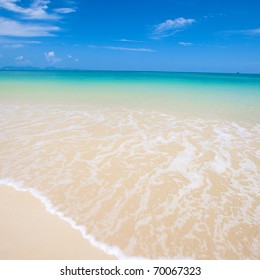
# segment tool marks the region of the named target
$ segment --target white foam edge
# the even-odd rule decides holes
[[[71,225],[75,229],[80,231],[83,237],[89,241],[93,246],[98,248],[104,252],[115,257],[120,260],[144,260],[147,258],[135,256],[128,256],[119,248],[115,246],[109,246],[102,242],[97,241],[93,235],[86,233],[86,228],[81,225],[77,225],[75,221],[71,218],[66,216],[63,212],[59,211],[54,207],[49,199],[42,195],[39,191],[23,186],[23,182],[17,182],[13,180],[8,178],[3,178],[5,179],[0,179],[0,185],[8,186],[18,191],[28,192],[44,204],[47,211],[52,214],[56,215],[63,220]]]
[[[119,260],[148,260],[150,259],[140,256],[131,256],[124,254],[120,248],[116,246],[110,246],[102,242],[96,240],[94,236],[86,233],[86,229],[83,225],[78,225],[72,218],[68,217],[62,212],[57,210],[52,204],[50,200],[43,195],[38,191],[34,189],[27,187],[23,186],[23,182],[18,182],[8,178],[0,179],[0,185],[10,187],[18,191],[27,192],[37,199],[41,201],[44,205],[46,210],[51,214],[56,215],[63,220],[68,223],[69,223],[72,228],[81,232],[82,236],[90,242],[90,244],[108,254],[115,256]],[[178,256],[170,259],[175,260],[192,260],[195,258],[191,256]],[[161,260],[167,260],[167,258],[161,256],[156,259]]]

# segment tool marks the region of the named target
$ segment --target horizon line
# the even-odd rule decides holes
[[[174,70],[176,71],[166,70],[125,70],[119,69],[115,70],[109,69],[85,69],[69,68],[65,68],[45,67],[20,67],[10,66],[4,66],[0,68],[0,72],[7,71],[51,71],[73,71],[104,72],[151,72],[172,73],[180,73],[209,74],[223,74],[244,75],[260,75],[260,71],[259,73],[247,72],[239,72],[241,71],[233,72],[220,72],[194,71],[182,71]]]

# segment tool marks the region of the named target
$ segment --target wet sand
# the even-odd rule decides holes
[[[0,259],[11,260],[16,259],[29,260],[27,259],[42,260],[46,259],[51,260],[59,260],[68,259],[79,260],[90,259],[94,260],[101,259],[116,259],[111,255],[107,254],[90,244],[88,240],[84,239],[79,231],[72,228],[69,224],[62,220],[57,216],[47,212],[44,205],[37,199],[27,192],[17,191],[5,186],[0,186]]]

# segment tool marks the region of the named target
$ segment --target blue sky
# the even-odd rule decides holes
[[[0,66],[24,66],[65,68],[97,70],[128,70],[230,72],[260,73],[260,1],[254,0],[164,0],[41,0],[0,0]]]

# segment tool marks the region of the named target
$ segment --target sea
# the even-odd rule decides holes
[[[150,72],[108,71],[0,71],[0,184],[31,193],[45,204],[47,210],[68,222],[95,246],[120,259],[260,259],[260,80],[260,75],[252,74]]]

